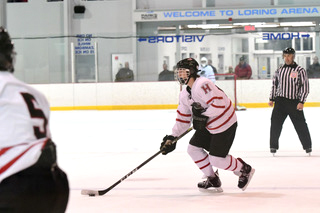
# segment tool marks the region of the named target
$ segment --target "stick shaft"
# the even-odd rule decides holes
[[[99,195],[102,195],[106,193],[112,189],[126,179],[142,167],[154,158],[161,153],[161,150],[159,151],[145,161],[137,167],[124,176],[119,180],[111,186],[108,188],[104,190],[99,191]]]
[[[112,185],[106,189],[104,190],[95,191],[93,190],[82,190],[81,194],[90,195],[88,194],[102,195],[106,194],[109,191],[126,179],[131,175],[141,168],[142,167],[153,159],[161,153],[162,153],[162,150],[159,151],[150,157],[134,169],[120,179]],[[194,128],[192,127],[191,127],[188,129],[183,133],[175,139],[174,139],[172,143],[175,143],[184,136],[188,133]]]

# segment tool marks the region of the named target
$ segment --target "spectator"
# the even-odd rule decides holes
[[[307,70],[308,78],[320,78],[320,67],[319,60],[317,56],[316,55],[313,59],[313,63],[311,64]]]
[[[234,71],[232,66],[229,66],[228,69],[228,73],[226,74],[234,74]],[[229,75],[224,78],[227,80],[229,80],[234,79],[234,75],[230,76],[232,75]]]
[[[234,74],[234,71],[232,66],[229,66],[228,69],[228,73],[230,74]]]
[[[239,63],[236,67],[235,69],[235,73],[238,79],[250,79],[252,74],[252,71],[250,65],[245,62],[245,58],[242,56],[240,59]]]
[[[200,70],[198,73],[201,77],[204,77],[210,79],[214,84],[216,80],[215,81],[215,76],[213,68],[208,64],[208,61],[206,57],[202,57],[200,63],[201,63]]]
[[[214,74],[218,74],[217,69],[212,65],[212,61],[210,58],[208,61],[208,65],[211,66],[214,72]]]
[[[129,82],[134,80],[134,76],[133,72],[129,67],[129,62],[125,62],[125,67],[120,69],[116,75],[115,83],[116,82]]]
[[[164,63],[163,66],[163,70],[164,71],[160,72],[158,79],[160,81],[173,81],[174,79],[174,72],[170,71],[169,71],[167,67],[168,67],[167,64]]]

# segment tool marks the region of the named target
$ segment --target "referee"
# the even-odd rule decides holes
[[[295,63],[294,59],[295,57],[295,50],[290,47],[283,50],[283,57],[285,64],[277,69],[273,79],[270,100],[268,104],[270,107],[274,106],[271,118],[270,141],[270,151],[274,154],[279,148],[279,139],[282,129],[283,124],[288,115],[292,122],[301,142],[303,149],[310,155],[312,151],[311,139],[308,127],[304,116],[303,109],[309,90],[309,82],[305,69]]]

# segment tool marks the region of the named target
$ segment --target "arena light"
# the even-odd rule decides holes
[[[242,23],[235,23],[232,25],[239,26],[244,26],[242,27],[249,26],[254,26],[256,28],[262,28],[275,27],[279,27],[279,24],[278,23],[274,23],[258,22],[246,22]]]
[[[238,26],[245,26],[254,25],[252,26],[259,25],[266,24],[266,22],[246,22],[242,23],[233,23],[233,25]]]
[[[271,23],[273,24],[267,24],[255,25],[256,28],[270,28],[279,27],[279,24]]]
[[[284,27],[288,27],[292,26],[293,27],[297,27],[302,26],[300,27],[312,26],[316,26],[316,24],[312,22],[282,22],[281,21],[280,26]]]
[[[231,25],[221,25],[220,24],[219,29],[230,29],[234,27]]]
[[[215,29],[220,27],[220,25],[218,24],[201,24],[197,25],[187,25],[188,28],[201,29]]]
[[[278,26],[285,27],[297,27],[301,26],[302,27],[315,26],[317,25],[313,22],[279,22],[281,23],[273,22],[268,23],[264,22],[244,22],[242,23],[233,23],[233,25],[238,26],[248,26],[253,25],[253,26],[262,28],[265,27],[280,27]]]

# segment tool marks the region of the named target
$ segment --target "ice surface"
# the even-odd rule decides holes
[[[304,111],[313,143],[313,150],[311,158],[303,150],[297,135],[289,118],[286,120],[280,140],[280,148],[274,158],[269,152],[269,135],[271,108],[250,109],[237,112],[238,120],[238,127],[235,141],[230,153],[235,157],[240,157],[256,169],[255,175],[245,192],[237,188],[237,177],[232,172],[219,170],[224,192],[216,194],[198,192],[197,183],[202,180],[202,173],[196,166],[186,152],[188,141],[194,132],[191,132],[178,142],[176,150],[166,156],[160,155],[144,166],[103,196],[93,197],[85,196],[80,194],[81,189],[93,189],[97,190],[106,189],[135,168],[158,151],[163,137],[170,133],[176,117],[176,110],[98,111],[52,111],[51,116],[51,127],[53,139],[57,145],[59,166],[68,174],[71,189],[67,213],[99,212],[140,212],[163,212],[167,213],[176,212],[197,212],[201,213],[210,212],[286,212],[320,212],[320,132],[319,128],[320,108],[308,107]]]

